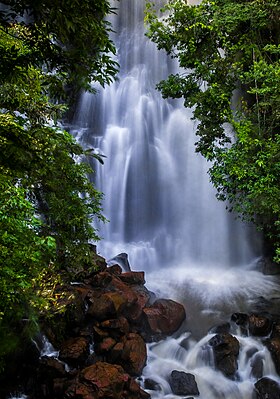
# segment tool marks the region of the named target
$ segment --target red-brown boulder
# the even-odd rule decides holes
[[[91,399],[121,399],[123,395],[124,385],[128,382],[129,378],[128,374],[126,374],[121,366],[102,362],[98,362],[82,370],[78,379],[68,389],[65,396],[68,398]]]
[[[145,277],[144,272],[139,271],[141,272],[129,271],[131,272],[126,272],[119,275],[119,278],[125,283],[129,285],[144,285],[145,283]]]
[[[143,369],[146,363],[147,358],[147,354],[146,345],[142,337],[135,333],[131,333],[125,338],[127,338],[124,343],[123,348],[121,355],[120,363],[129,374],[133,376],[137,376],[141,375]]]
[[[63,343],[61,347],[59,355],[59,359],[68,363],[75,366],[85,361],[89,354],[89,345],[88,340],[84,337],[73,337],[64,342]]]
[[[186,316],[184,306],[172,300],[166,299],[160,299],[155,301],[153,305],[144,308],[143,311],[145,316],[146,324],[145,337],[148,341],[162,338],[165,336],[173,334],[181,325],[184,320]]]

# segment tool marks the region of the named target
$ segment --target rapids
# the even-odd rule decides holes
[[[268,352],[258,339],[242,336],[233,329],[241,344],[238,380],[232,381],[213,368],[213,357],[207,343],[211,336],[208,332],[211,327],[229,320],[232,312],[253,310],[260,297],[264,298],[273,296],[279,288],[273,277],[264,275],[256,269],[258,259],[261,255],[261,239],[252,227],[242,223],[226,211],[225,204],[217,201],[207,173],[209,165],[194,149],[196,124],[192,120],[192,111],[185,109],[180,101],[163,100],[159,92],[155,89],[156,83],[178,69],[175,62],[170,59],[145,37],[144,16],[145,0],[111,1],[117,12],[111,19],[115,33],[111,36],[118,48],[117,58],[120,65],[120,73],[116,82],[103,90],[97,87],[98,95],[84,93],[80,98],[71,127],[71,132],[85,148],[95,148],[96,152],[105,155],[104,165],[94,164],[95,174],[92,178],[96,187],[104,193],[103,211],[109,223],[96,226],[102,239],[97,248],[101,255],[109,259],[122,252],[128,253],[132,269],[146,271],[147,287],[158,295],[180,301],[185,305],[187,316],[186,323],[176,336],[148,345],[149,359],[141,379],[150,378],[158,383],[159,391],[149,391],[153,399],[178,398],[171,391],[167,378],[173,369],[194,373],[199,388],[201,399],[251,399],[255,378],[252,373],[252,357],[259,357],[263,365],[263,374],[279,380]],[[188,346],[180,345],[187,340]]]

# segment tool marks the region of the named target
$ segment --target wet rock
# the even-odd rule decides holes
[[[125,253],[121,253],[117,255],[109,260],[107,261],[108,265],[112,265],[116,263],[116,264],[120,265],[124,272],[132,271],[131,270],[130,265],[128,259],[128,255]]]
[[[132,285],[144,285],[145,283],[144,272],[135,272],[131,271],[131,272],[122,273],[119,277],[121,280],[127,284]]]
[[[275,365],[276,370],[279,375],[280,375],[280,337],[275,336],[277,337],[273,338],[272,338],[265,341],[265,345],[266,345],[271,354],[271,356]]]
[[[145,331],[145,338],[149,341],[162,338],[165,336],[173,334],[180,327],[186,316],[184,306],[174,301],[166,299],[160,299],[155,301],[153,305],[145,308],[143,310],[147,327]]]
[[[94,287],[102,288],[106,288],[109,285],[113,278],[111,274],[106,270],[107,271],[103,271],[97,274],[91,279],[90,284]]]
[[[254,336],[267,336],[271,331],[271,320],[268,318],[264,316],[253,314],[251,314],[248,319],[249,325],[249,333]]]
[[[104,330],[110,331],[109,332],[110,336],[118,337],[122,335],[124,335],[128,333],[130,328],[129,324],[126,318],[121,316],[117,319],[110,319],[106,320],[99,324],[100,327]]]
[[[214,326],[210,329],[208,333],[213,334],[218,334],[229,333],[230,329],[230,323],[225,323],[223,324],[219,324],[221,325]]]
[[[280,397],[280,385],[275,381],[269,378],[265,377],[255,383],[255,387],[256,395],[257,399],[279,399]]]
[[[89,354],[89,345],[88,340],[84,337],[73,337],[64,342],[61,347],[59,355],[59,359],[71,365],[77,366],[78,365],[85,361]]]
[[[228,377],[232,377],[236,373],[238,366],[237,362],[237,358],[239,353],[239,343],[236,338],[229,334],[218,334],[211,338],[208,343],[212,346],[215,360],[216,367],[225,375]]]
[[[116,313],[116,312],[113,300],[105,293],[105,294],[98,296],[100,297],[91,298],[91,304],[88,309],[87,311],[87,315],[97,320],[105,320],[112,317],[117,314]]]
[[[149,399],[150,397],[150,395],[146,392],[140,388],[140,387],[133,378],[130,378],[127,384],[126,385],[127,389],[127,393],[126,398],[129,399]]]
[[[95,345],[95,350],[96,354],[103,354],[108,352],[115,346],[116,342],[113,338],[109,337],[107,337],[101,342]]]
[[[136,295],[133,293],[124,293],[117,291],[109,291],[98,295],[97,297],[91,296],[90,301],[90,305],[87,312],[87,315],[97,320],[101,321],[105,320],[110,319],[117,316],[117,315],[122,313],[125,308],[129,305],[129,301],[137,301]],[[127,291],[129,291],[129,287],[127,287]],[[133,296],[133,299],[130,298]]]
[[[121,399],[123,395],[124,385],[128,382],[129,378],[128,374],[125,373],[122,367],[118,365],[114,365],[104,362],[99,362],[82,370],[79,376],[78,380],[74,381],[65,393],[65,397],[71,399],[109,399],[107,398]]]
[[[124,343],[123,350],[121,356],[121,364],[126,371],[133,376],[140,376],[146,363],[147,358],[147,354],[146,345],[142,337],[135,333],[129,333],[126,340]]]
[[[258,379],[262,377],[263,375],[263,360],[262,356],[258,355],[252,359],[250,364],[251,366],[251,374],[254,378]]]
[[[144,384],[144,388],[149,390],[160,391],[161,389],[160,384],[159,384],[153,380],[149,378],[147,378],[146,380],[145,378]]]
[[[108,267],[107,270],[110,273],[116,276],[117,276],[121,275],[122,271],[121,265],[120,267],[118,264],[114,264],[114,265]]]
[[[39,364],[39,368],[40,374],[44,374],[44,376],[53,377],[51,378],[58,377],[62,377],[66,376],[67,373],[66,373],[64,364],[57,359],[51,357],[45,356],[44,356],[40,358]]]
[[[234,322],[238,325],[241,326],[246,327],[248,322],[248,315],[244,313],[234,313],[233,315],[232,313],[231,320]]]
[[[196,383],[194,375],[187,373],[181,371],[173,370],[170,377],[170,386],[173,393],[177,395],[187,395],[191,394],[195,395],[199,395],[199,391]]]
[[[257,266],[262,272],[263,274],[268,275],[275,275],[280,274],[280,271],[279,264],[277,264],[267,257],[263,257],[258,261]]]

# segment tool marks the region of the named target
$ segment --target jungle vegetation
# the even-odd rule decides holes
[[[198,121],[196,151],[212,162],[209,171],[210,177],[217,190],[218,199],[228,201],[228,209],[234,211],[244,219],[255,223],[264,234],[268,254],[277,262],[280,263],[280,65],[279,61],[280,47],[280,3],[276,0],[223,0],[203,1],[197,4],[183,0],[170,0],[159,10],[158,4],[148,3],[146,11],[146,22],[148,26],[148,37],[179,62],[180,72],[170,75],[166,80],[159,83],[158,87],[164,98],[183,98],[185,107],[193,108],[193,118]]]
[[[99,156],[84,151],[71,135],[62,129],[59,123],[71,101],[80,90],[92,90],[92,83],[97,82],[104,86],[114,79],[119,65],[111,58],[116,49],[109,37],[111,28],[105,17],[114,11],[107,0],[86,0],[82,2],[74,0],[4,0],[0,4],[0,217],[0,359],[14,349],[24,334],[30,333],[32,323],[44,309],[48,309],[49,301],[54,301],[53,288],[60,280],[62,272],[73,274],[78,264],[93,267],[88,243],[99,238],[91,223],[93,218],[104,219],[101,208],[101,193],[96,190],[88,179],[89,166],[79,160],[87,156]]]

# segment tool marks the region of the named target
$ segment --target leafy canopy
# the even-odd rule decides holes
[[[184,0],[171,0],[157,13],[155,5],[148,3],[146,14],[146,21],[149,26],[148,36],[156,43],[159,49],[165,49],[172,57],[177,59],[182,72],[172,75],[157,85],[164,97],[183,98],[186,107],[194,107],[194,117],[198,122],[196,150],[200,152],[209,160],[213,161],[213,166],[209,171],[211,179],[218,191],[218,198],[229,201],[231,209],[235,210],[245,219],[254,221],[264,231],[278,262],[280,247],[279,205],[280,191],[279,181],[280,159],[280,125],[280,82],[279,46],[280,31],[279,27],[280,3],[275,0],[223,0],[203,1],[198,5],[190,5]]]

